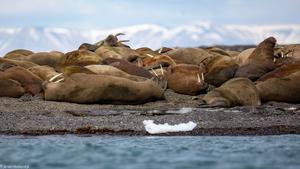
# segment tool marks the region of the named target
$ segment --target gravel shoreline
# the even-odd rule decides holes
[[[195,136],[200,135],[267,135],[290,134],[300,134],[300,104],[293,104],[270,102],[257,107],[212,108],[201,107],[201,97],[204,95],[194,96],[190,96],[177,94],[169,90],[165,92],[166,100],[151,102],[141,105],[122,105],[96,104],[88,105],[60,102],[45,101],[37,97],[32,98],[28,97],[23,97],[18,99],[12,98],[0,98],[0,134],[5,135],[39,135],[62,134],[74,134],[87,135],[91,134],[104,135],[142,135],[140,136],[149,135],[145,130],[143,124],[143,120],[153,120],[157,123],[166,123],[173,124],[184,123],[191,121],[197,123],[197,127],[191,132],[185,132],[158,134],[167,136],[182,135],[191,135]]]

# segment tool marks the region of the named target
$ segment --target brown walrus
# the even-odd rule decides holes
[[[138,82],[118,77],[103,75],[93,75],[87,74],[75,73],[66,78],[62,81],[58,83],[49,83],[45,85],[45,90],[44,94],[45,100],[60,101],[64,101],[78,103],[103,103],[126,104],[137,104],[145,102],[164,98],[164,90],[151,80],[141,81],[143,82]]]
[[[207,93],[203,98],[203,99],[207,105],[214,107],[225,107],[244,106],[256,106],[261,104],[260,97],[258,91],[255,86],[253,82],[246,78],[233,78],[226,82],[221,86]]]
[[[102,59],[100,56],[93,52],[86,50],[76,50],[74,51],[66,53],[61,59],[60,62],[60,68],[62,68],[68,66],[84,66],[94,64],[100,64],[102,60]]]
[[[139,76],[147,78],[152,78],[153,76],[149,71],[143,68],[136,65],[125,60],[112,58],[108,58],[106,59],[105,59],[101,62],[105,65],[110,65],[115,67],[127,73],[132,75]]]
[[[169,56],[177,63],[193,64],[198,65],[201,63],[207,58],[211,56],[206,50],[199,48],[176,48],[178,49],[174,49],[167,52],[165,54]]]
[[[291,74],[287,76],[278,78],[271,78],[267,79],[264,81],[257,81],[256,87],[258,90],[261,97],[262,101],[266,102],[267,101],[290,102],[288,103],[300,103],[300,94],[299,96],[300,90],[300,71]]]
[[[230,79],[234,77],[235,73],[238,68],[238,66],[234,60],[234,59],[226,55],[222,55],[218,54],[219,55],[214,55],[208,58],[201,63],[204,64],[206,71],[205,76],[204,74],[205,80],[205,82],[214,86],[220,86],[225,82]]]
[[[105,39],[100,41],[95,44],[97,46],[102,47],[100,46],[116,47],[124,47],[131,48],[127,45],[123,44],[123,42],[127,42],[129,40],[120,40],[119,41],[118,36],[123,35],[125,34],[122,33],[118,33],[114,35],[111,35],[113,34],[107,36]]]
[[[63,53],[55,51],[51,51],[53,52],[40,52],[29,55],[16,58],[15,58],[16,60],[29,61],[36,64],[41,65],[47,65],[53,67],[54,67],[58,66],[61,59],[64,55]]]
[[[278,78],[285,77],[293,73],[300,71],[300,62],[296,63],[283,65],[279,67],[268,73],[267,73],[259,78],[257,81],[264,81],[271,78]]]
[[[109,58],[123,59],[124,60],[131,61],[135,60],[139,57],[139,53],[138,53],[134,50],[130,48],[124,47],[115,47],[105,46],[101,46],[94,52],[96,53],[102,58],[104,59]]]
[[[79,50],[88,50],[92,52],[95,52],[99,47],[99,46],[92,44],[86,43],[81,44],[78,49]]]
[[[0,97],[12,97],[16,98],[20,97],[25,94],[25,90],[19,82],[11,79],[1,79],[0,77]],[[0,75],[1,77],[1,72]]]
[[[15,66],[8,68],[5,70],[0,72],[0,79],[11,79],[19,82],[26,91],[28,93],[32,95],[35,95],[41,92],[42,88],[42,85],[43,81],[37,76],[32,73],[28,70],[22,67],[18,66]]]
[[[32,52],[32,51],[24,49],[17,49],[12,51],[11,51],[5,54],[3,58],[12,59],[20,57],[27,56],[35,53]]]
[[[276,43],[276,39],[273,37],[269,37],[259,44],[256,48],[251,54],[248,59],[249,59],[249,63],[238,68],[236,72],[235,77],[244,77],[248,78],[253,81],[257,80],[259,78],[265,74],[275,69],[276,68],[276,64],[274,62],[274,47]]]
[[[146,78],[139,76],[131,75],[119,69],[109,65],[89,65],[84,67],[97,74],[100,75],[109,75],[113,76],[120,77],[136,81],[143,81],[147,80]]]
[[[236,62],[239,66],[245,65],[250,63],[249,58],[255,49],[256,48],[250,48],[248,49],[247,49],[238,54],[235,58]]]
[[[208,87],[204,80],[204,75],[203,77],[204,69],[199,66],[195,65],[181,64],[176,64],[178,65],[169,67],[167,73],[166,77],[168,84],[168,88],[173,90],[174,92],[189,95],[196,95],[202,92]]]
[[[31,67],[38,66],[37,64],[27,61],[15,60],[14,59],[0,58],[0,68],[4,68],[8,66],[8,67],[13,66],[20,66],[27,69]]]
[[[49,66],[35,66],[28,69],[28,70],[38,76],[44,81],[47,81],[53,77],[59,74],[59,73],[55,71],[55,69]]]

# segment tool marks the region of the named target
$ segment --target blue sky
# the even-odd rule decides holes
[[[300,0],[0,0],[0,19],[1,27],[47,26],[54,27],[79,28],[109,28],[139,24],[158,24],[168,26],[173,26],[187,24],[191,24],[195,22],[208,21],[217,24],[244,24],[248,25],[275,24],[300,24]]]

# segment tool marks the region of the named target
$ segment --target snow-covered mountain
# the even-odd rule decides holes
[[[150,47],[154,49],[164,46],[173,47],[177,46],[184,47],[192,47],[206,45],[225,45],[248,44],[256,44],[266,38],[266,37],[273,36],[282,44],[291,43],[300,43],[300,25],[270,25],[266,26],[262,25],[258,26],[232,25],[217,25],[210,23],[195,23],[197,24],[174,27],[173,28],[156,25],[146,24],[142,25],[138,25],[107,30],[80,30],[60,28],[46,28],[36,27],[14,28],[0,28],[0,56],[11,50],[20,48],[29,49],[33,51],[47,51],[56,50],[66,52],[77,48],[83,42],[94,43],[102,39],[108,35],[121,32],[126,34],[122,39],[130,39],[129,45],[134,48],[146,46]]]

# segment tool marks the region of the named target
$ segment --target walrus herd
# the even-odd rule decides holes
[[[177,93],[188,95],[198,95],[203,94],[202,102],[199,101],[199,106],[205,105],[211,107],[258,106],[263,102],[274,101],[294,103],[300,103],[300,79],[300,44],[286,45],[277,45],[275,37],[269,37],[254,47],[241,52],[224,50],[215,47],[205,48],[171,48],[165,47],[155,50],[145,47],[134,49],[123,43],[126,41],[119,40],[120,33],[115,35],[110,35],[106,38],[94,44],[82,43],[77,50],[64,53],[58,51],[42,52],[35,53],[25,49],[19,49],[9,52],[0,58],[0,97],[12,97],[16,98],[26,95],[41,95],[45,100],[71,102],[83,104],[99,103],[114,104],[139,104],[164,99],[164,93],[167,88]]]

